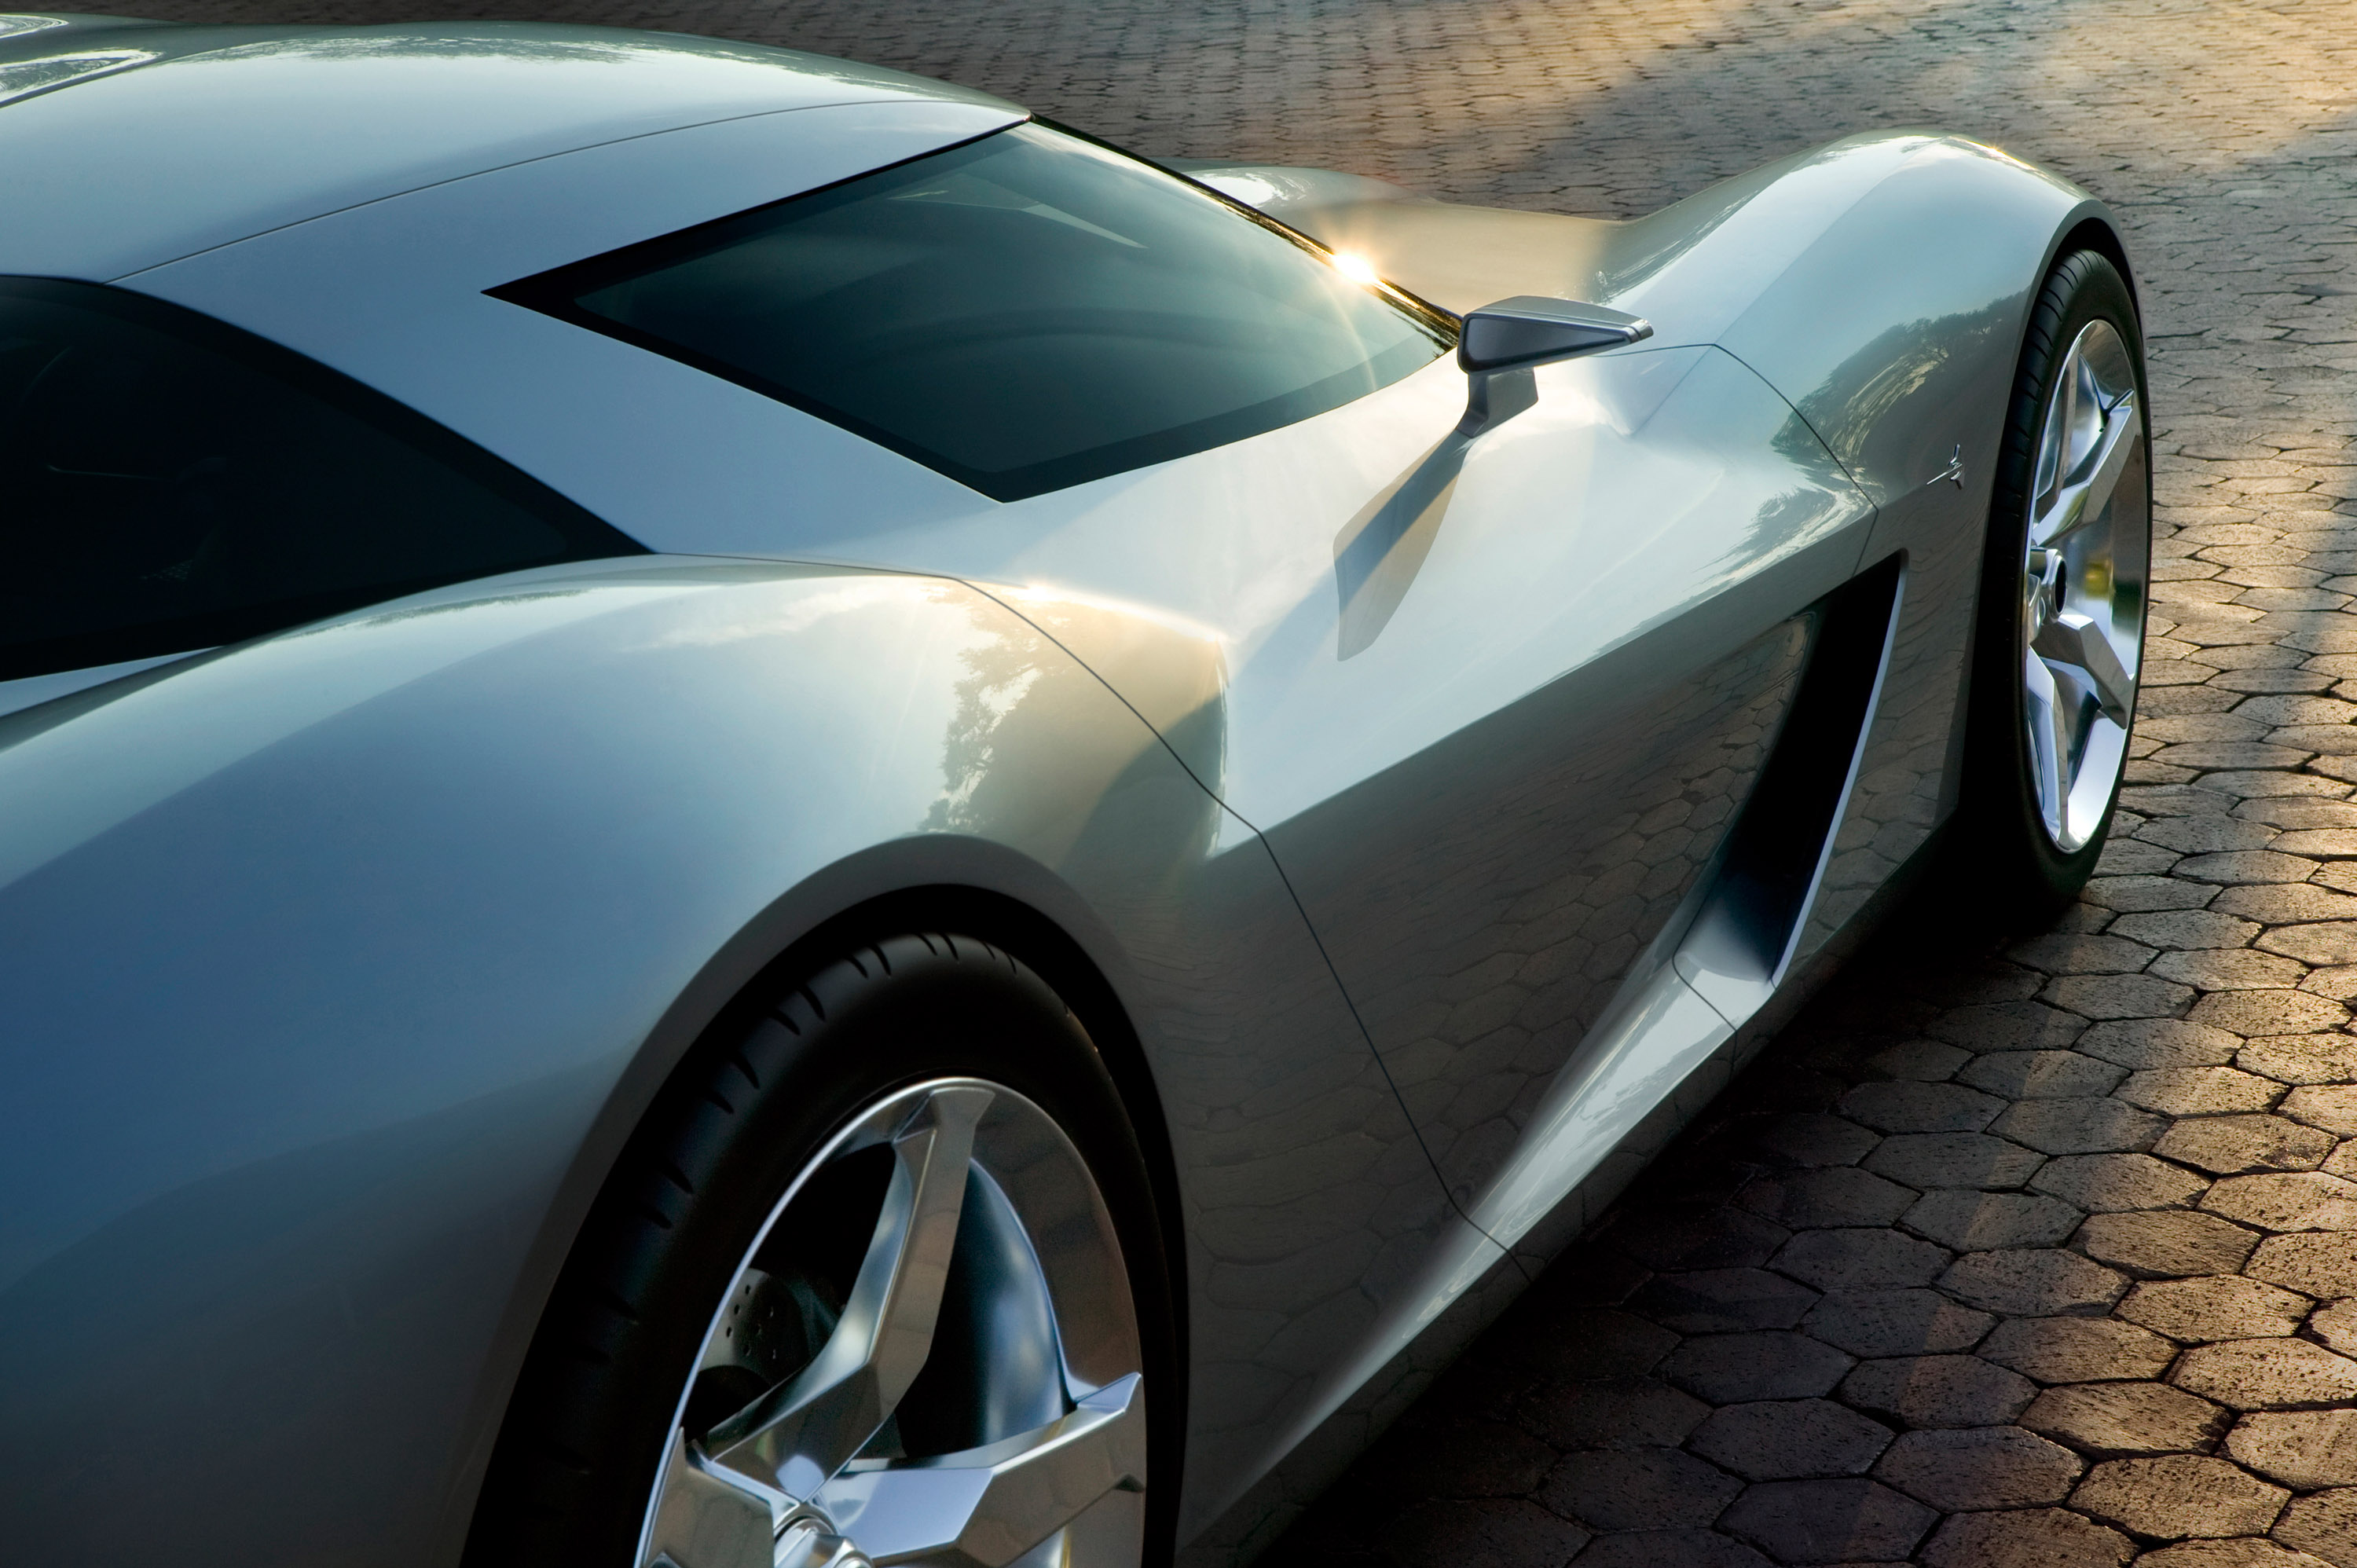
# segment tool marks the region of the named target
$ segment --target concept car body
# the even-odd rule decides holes
[[[1979,144],[1925,133],[1840,141],[1622,223],[1447,205],[1327,170],[1138,161],[982,94],[838,61],[690,38],[534,27],[261,29],[0,17],[0,1527],[21,1561],[355,1563],[1231,1563],[1254,1552],[1719,1087],[1944,836],[1986,887],[2031,909],[2083,880],[2100,847],[2133,718],[2147,542],[2141,337],[2115,226],[2085,192]]]

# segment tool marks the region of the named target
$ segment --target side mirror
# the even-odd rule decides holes
[[[1652,334],[1652,325],[1642,318],[1578,301],[1540,296],[1514,296],[1478,308],[1463,317],[1457,360],[1469,378],[1468,409],[1457,430],[1468,438],[1535,404],[1536,397],[1532,368],[1640,341]]]

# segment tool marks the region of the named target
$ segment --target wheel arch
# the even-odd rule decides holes
[[[2041,266],[2037,285],[2040,287],[2062,258],[2081,249],[2093,250],[2104,256],[2122,275],[2141,319],[2142,301],[2135,268],[2131,263],[2126,243],[2110,211],[2100,203],[2091,200],[2082,204],[2061,229]]]
[[[1029,857],[990,841],[943,836],[900,840],[847,857],[781,896],[713,955],[647,1036],[615,1082],[544,1219],[484,1366],[459,1466],[439,1514],[437,1561],[465,1562],[489,1465],[544,1316],[604,1191],[672,1085],[737,1036],[769,993],[858,947],[905,931],[947,929],[989,941],[1028,965],[1064,1000],[1094,1044],[1130,1117],[1147,1165],[1179,1372],[1178,1398],[1187,1387],[1189,1294],[1178,1171],[1158,1088],[1122,983],[1130,978],[1124,948],[1075,890]]]

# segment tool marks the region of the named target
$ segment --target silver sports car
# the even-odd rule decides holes
[[[1141,160],[985,95],[835,60],[684,37],[536,27],[257,29],[24,15],[0,27],[0,1537],[22,1563],[1073,1568],[1239,1562],[1259,1549],[1709,1096],[1923,865],[2020,919],[2074,890],[2101,850],[2134,715],[2149,546],[2139,314],[2116,224],[2084,191],[1981,144],[1917,132],[1835,142],[1622,223],[1444,204],[1330,170]]]

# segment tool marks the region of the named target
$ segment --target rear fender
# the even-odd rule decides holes
[[[25,1553],[78,1562],[127,1560],[166,1538],[190,1562],[236,1561],[262,1518],[289,1560],[401,1564],[455,1561],[516,1366],[583,1212],[659,1084],[747,981],[820,922],[879,896],[946,884],[978,890],[1055,921],[1114,993],[1152,1069],[1183,1186],[1184,1274],[1380,1273],[1383,1252],[1442,1224],[1446,1200],[1269,859],[1099,681],[1020,617],[954,582],[846,569],[645,557],[542,570],[443,590],[135,675],[0,719],[0,1461],[15,1477],[8,1528]],[[1241,1309],[1197,1297],[1191,1402],[1226,1448],[1198,1455],[1190,1480],[1229,1496],[1265,1464],[1286,1400],[1368,1326],[1297,1323],[1298,1297]],[[130,1424],[82,1421],[91,1408],[139,1411]],[[309,1455],[290,1497],[285,1455]]]

